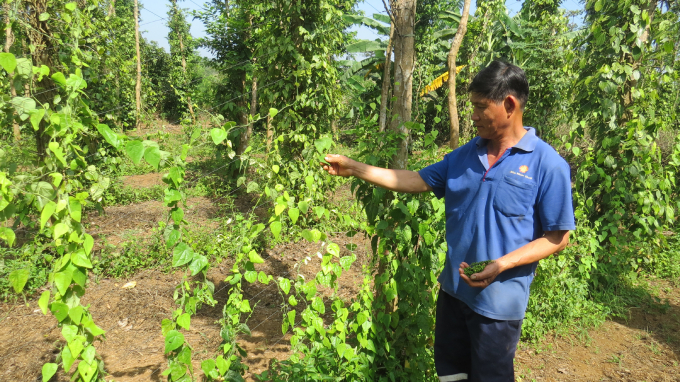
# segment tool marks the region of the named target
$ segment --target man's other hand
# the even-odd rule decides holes
[[[486,266],[482,272],[476,273],[468,277],[464,274],[464,269],[470,267],[466,262],[462,262],[459,267],[459,273],[462,280],[470,286],[478,288],[484,288],[491,284],[495,279],[501,272],[500,268],[497,262],[495,261],[486,265]]]
[[[353,175],[351,168],[351,166],[354,161],[342,155],[328,154],[324,158],[329,164],[322,163],[323,169],[331,175],[346,177]]]

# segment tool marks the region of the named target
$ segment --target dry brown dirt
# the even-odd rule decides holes
[[[148,173],[148,174],[125,176],[121,177],[121,181],[124,187],[129,187],[138,189],[143,188],[149,188],[158,185],[162,185],[164,184],[162,180],[164,173]]]
[[[83,305],[89,305],[96,323],[107,331],[105,341],[96,345],[109,373],[108,381],[159,381],[165,379],[159,374],[167,367],[163,353],[164,341],[160,327],[162,318],[170,318],[173,310],[177,308],[172,297],[175,286],[182,280],[182,273],[164,274],[157,270],[146,270],[128,279],[91,281],[82,300]],[[38,379],[43,362],[54,362],[59,350],[61,335],[53,317],[42,315],[37,306],[37,300],[32,300],[27,304],[0,304],[0,340],[9,345],[0,350],[0,381],[27,381]],[[245,378],[252,382],[251,373],[260,373],[267,369],[272,359],[285,359],[290,355],[289,334],[283,335],[281,329],[282,299],[275,284],[245,284],[243,297],[250,300],[254,312],[247,321],[253,336],[241,336],[239,342],[249,354],[245,362],[250,369]],[[227,287],[223,280],[230,274],[231,262],[227,260],[212,267],[209,277],[216,287],[215,299],[219,302],[214,307],[204,306],[192,319],[192,326],[185,338],[194,348],[194,369],[198,371],[202,360],[214,356],[221,340],[219,333],[220,327],[216,322],[222,317],[222,308],[228,296]],[[268,274],[292,278],[301,275],[309,281],[320,269],[320,260],[316,255],[322,244],[302,241],[278,246],[262,254],[266,261],[257,268]],[[351,238],[343,236],[329,238],[341,247],[341,256],[350,255],[344,244],[355,244],[357,260],[340,278],[337,296],[349,302],[356,294],[363,278],[362,267],[367,262],[366,253],[370,243],[358,235]],[[68,378],[61,370],[54,380],[67,382]],[[124,290],[123,285],[131,281],[136,283],[134,288]],[[332,291],[321,291],[327,298]]]
[[[675,382],[680,381],[680,292],[676,285],[664,280],[654,280],[651,287],[656,290],[659,298],[669,303],[666,309],[643,307],[630,308],[627,318],[606,321],[603,325],[583,333],[547,338],[537,345],[521,344],[517,354],[516,369],[518,380],[525,381],[648,381],[662,381]]]
[[[111,245],[117,245],[130,237],[143,238],[147,237],[152,233],[152,229],[158,227],[158,222],[168,220],[168,209],[161,201],[148,201],[129,205],[105,207],[105,213],[101,215],[94,211],[87,212],[84,222],[87,231],[92,234],[95,240],[95,250],[99,249],[104,239]],[[187,200],[184,217],[189,223],[210,228],[217,228],[217,223],[213,219],[219,216],[220,207],[214,200],[204,197],[195,197]]]

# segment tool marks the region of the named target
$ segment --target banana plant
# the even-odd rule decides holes
[[[379,39],[373,40],[367,40],[363,39],[355,42],[346,46],[346,51],[351,54],[364,53],[373,53],[373,55],[362,60],[347,60],[339,61],[340,66],[346,68],[340,80],[344,82],[362,70],[368,70],[369,74],[373,69],[379,69],[379,65],[385,63],[385,52],[387,48],[387,42]],[[375,30],[378,34],[385,37],[389,37],[390,31],[390,20],[388,16],[379,14],[373,14],[373,19],[364,16],[350,15],[344,15],[342,19],[351,24],[365,26]]]

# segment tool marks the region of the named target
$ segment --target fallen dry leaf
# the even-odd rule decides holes
[[[123,289],[131,289],[135,287],[136,286],[136,282],[135,281],[131,281],[122,286]]]

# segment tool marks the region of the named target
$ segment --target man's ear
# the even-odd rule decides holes
[[[509,95],[504,99],[503,103],[507,116],[509,117],[514,113],[520,110],[520,106],[519,101],[515,96]]]

